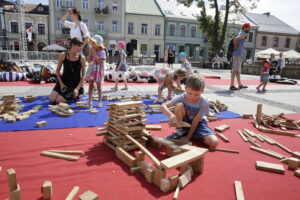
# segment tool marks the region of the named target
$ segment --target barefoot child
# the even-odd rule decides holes
[[[167,73],[159,83],[158,90],[158,97],[157,102],[159,103],[163,103],[162,92],[165,88],[168,88],[168,94],[167,99],[170,100],[171,98],[172,91],[175,91],[173,84],[174,80],[176,82],[177,88],[182,89],[180,82],[182,80],[187,76],[187,71],[184,69],[180,69],[173,72],[171,72]]]
[[[265,88],[269,80],[269,69],[272,65],[269,60],[265,60],[263,61],[262,62],[262,68],[260,82],[261,82],[256,88],[259,92],[262,91],[265,92],[266,90]],[[260,90],[261,85],[262,87],[263,85],[262,90]]]
[[[89,82],[89,105],[93,106],[92,105],[92,97],[94,86],[94,82],[96,82],[98,93],[98,103],[97,107],[102,107],[102,101],[101,103],[102,95],[102,90],[101,85],[102,79],[104,75],[104,62],[106,59],[106,55],[105,48],[103,45],[103,38],[99,35],[94,35],[89,41],[92,46],[90,50],[88,58],[88,62],[90,63],[90,67],[88,69],[86,78]]]
[[[127,72],[126,59],[126,55],[124,50],[126,45],[127,44],[123,41],[118,41],[117,44],[117,48],[119,52],[117,59],[117,64],[116,69],[115,69],[117,73],[116,74],[115,86],[112,88],[110,89],[114,90],[118,90],[119,75],[120,76],[121,74],[121,77],[125,85],[125,87],[120,90],[128,90],[127,80],[125,74],[126,70]]]
[[[162,103],[161,109],[163,113],[169,117],[169,123],[171,126],[175,126],[177,122],[186,122],[192,125],[190,128],[177,128],[175,133],[167,137],[168,138],[177,139],[182,138],[180,139],[190,140],[191,138],[200,139],[207,145],[211,148],[215,148],[218,144],[218,140],[214,133],[208,126],[206,120],[202,117],[208,114],[209,110],[209,106],[208,102],[202,95],[204,91],[204,87],[205,85],[203,76],[196,74],[192,74],[187,80],[185,90],[186,92],[163,104]],[[174,113],[168,109],[174,105]]]

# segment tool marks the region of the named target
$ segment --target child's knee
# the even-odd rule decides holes
[[[185,113],[185,108],[183,103],[179,102],[180,103],[175,104],[174,108],[174,112],[175,114],[178,113]]]
[[[211,148],[216,148],[218,145],[218,137],[217,139],[216,135],[208,135],[204,137],[204,141],[206,145],[207,145]]]

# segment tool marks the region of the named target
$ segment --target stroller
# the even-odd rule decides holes
[[[279,69],[280,65],[277,61],[274,61],[270,64],[272,64],[272,66],[269,70],[269,76],[270,74],[269,81],[271,82],[283,84],[288,84],[293,85],[297,84],[297,81],[281,77],[279,73]]]

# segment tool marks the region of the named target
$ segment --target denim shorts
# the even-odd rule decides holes
[[[205,119],[201,119],[198,123],[197,127],[192,137],[196,139],[198,139],[203,140],[204,136],[210,135],[214,135],[214,132],[208,127],[207,122]],[[192,119],[191,121],[187,115],[185,117],[184,115],[183,121],[188,123],[190,124],[192,123]],[[187,129],[187,130],[190,128],[183,128],[184,130]]]

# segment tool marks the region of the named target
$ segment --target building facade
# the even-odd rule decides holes
[[[144,1],[136,0],[126,0],[126,10],[125,33],[125,40],[127,44],[126,50],[128,55],[132,55],[135,50],[137,55],[150,56],[155,56],[157,62],[163,60],[164,54],[164,18],[157,5],[154,0],[142,0]]]
[[[36,5],[37,4],[25,4],[24,9],[25,12],[25,29],[32,27],[32,41],[27,40],[27,45],[28,51],[41,51],[43,47],[49,44],[48,24],[49,10],[49,6],[40,4]],[[24,27],[20,27],[20,16],[16,9],[14,5],[5,5],[4,8],[4,12],[6,32],[6,38],[5,45],[7,50],[14,50],[18,51],[20,47],[20,38],[21,28],[24,28]]]

